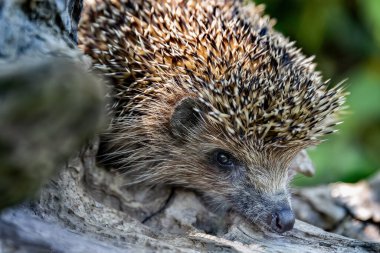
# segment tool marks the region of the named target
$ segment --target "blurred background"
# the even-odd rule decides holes
[[[311,178],[299,176],[294,180],[294,185],[312,185],[337,181],[354,182],[367,177],[380,170],[380,0],[331,0],[327,1],[315,0],[256,0],[255,3],[263,3],[266,7],[266,13],[277,20],[276,29],[297,42],[297,46],[303,48],[303,52],[307,55],[315,55],[318,68],[323,74],[324,78],[332,80],[332,85],[348,78],[346,84],[350,93],[347,104],[349,108],[343,118],[344,124],[340,125],[338,134],[329,136],[328,140],[309,152],[317,171],[315,176]]]

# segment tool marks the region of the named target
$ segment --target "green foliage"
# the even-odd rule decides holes
[[[380,0],[332,0],[328,1],[314,0],[289,0],[285,1],[277,0],[261,0],[256,2],[266,4],[266,13],[277,20],[276,29],[282,32],[293,40],[297,41],[297,45],[302,48],[304,53],[308,55],[316,55],[316,60],[321,71],[326,79],[332,78],[332,85],[348,77],[347,89],[351,94],[348,98],[348,107],[347,112],[343,117],[344,123],[340,125],[338,134],[329,137],[328,140],[309,152],[317,170],[316,176],[310,179],[302,177],[296,178],[295,183],[299,185],[306,185],[338,181],[354,182],[372,174],[380,169],[380,14]]]

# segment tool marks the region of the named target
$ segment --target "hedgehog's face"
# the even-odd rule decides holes
[[[178,103],[171,117],[171,132],[177,143],[175,153],[169,155],[178,176],[172,180],[180,179],[179,185],[186,185],[202,192],[218,205],[234,209],[252,222],[269,230],[281,233],[293,229],[295,218],[290,204],[287,186],[289,181],[288,168],[290,162],[297,152],[296,149],[262,149],[254,139],[245,142],[234,139],[225,133],[222,126],[209,122],[193,110],[195,101],[189,97]]]
[[[240,150],[235,150],[239,145],[227,147],[220,143],[221,148],[210,149],[208,161],[204,165],[204,169],[213,171],[216,179],[224,183],[224,188],[217,189],[222,196],[221,201],[225,201],[235,210],[243,215],[252,222],[271,231],[282,233],[292,229],[295,221],[294,215],[290,205],[290,198],[287,187],[288,181],[289,183],[287,164],[281,165],[274,159],[283,159],[280,157],[273,157],[264,151],[262,154],[252,151],[248,155],[250,148],[240,146]],[[228,137],[223,140],[229,143]]]

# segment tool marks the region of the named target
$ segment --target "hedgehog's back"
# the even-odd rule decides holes
[[[253,29],[258,30],[257,34],[266,33],[269,28],[269,19],[260,19],[262,9],[251,6],[250,13],[250,20],[241,20],[245,11],[232,1],[180,1],[176,0],[156,1],[131,1],[105,0],[93,5],[87,6],[80,27],[80,46],[86,54],[90,55],[94,61],[95,67],[101,70],[119,84],[123,85],[131,83],[130,76],[135,80],[154,76],[154,80],[176,73],[187,73],[191,71],[206,79],[220,79],[227,70],[248,53],[258,52],[256,37]]]

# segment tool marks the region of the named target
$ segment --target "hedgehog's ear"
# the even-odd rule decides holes
[[[200,116],[198,112],[193,109],[199,108],[198,103],[195,99],[190,97],[186,97],[178,102],[175,106],[174,110],[171,116],[170,122],[171,132],[175,137],[182,138],[189,134],[190,131],[194,131],[198,128],[201,121]]]

